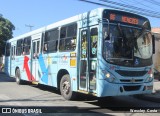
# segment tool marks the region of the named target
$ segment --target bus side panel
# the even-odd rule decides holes
[[[69,73],[71,82],[72,91],[77,91],[77,85],[78,87],[77,83],[78,79],[77,74],[77,66],[75,65],[76,66],[71,66],[71,62],[72,58],[70,57],[72,53],[73,52],[61,52],[63,53],[59,53],[59,55],[58,64],[59,64],[58,67],[59,72],[61,70],[65,70]],[[73,53],[75,53],[74,51]]]
[[[5,73],[8,75],[10,75],[10,56],[6,57],[5,58]]]
[[[75,65],[74,67],[70,66],[70,52],[67,52],[63,53],[59,53],[59,55],[56,54],[58,53],[44,54],[39,56],[39,70],[40,68],[39,74],[40,76],[39,83],[46,85],[53,86],[53,87],[57,87],[57,78],[58,72],[62,70],[66,70],[69,74],[71,79],[72,91],[77,91],[77,80],[78,82],[77,73],[77,68]]]
[[[17,56],[15,60],[16,67],[20,69],[21,77],[22,80],[24,80],[28,81],[27,74],[26,76],[26,71],[24,67],[25,63],[24,62],[24,56]],[[27,61],[26,64],[28,64]],[[15,70],[16,70],[16,69],[15,68]]]
[[[47,59],[48,64],[48,68],[49,76],[48,74],[49,78],[48,76],[49,83],[47,84],[51,85],[50,84],[55,87],[57,87],[57,80],[58,66],[58,58],[59,58],[57,54],[58,53],[52,53],[52,55],[51,53]]]
[[[40,70],[39,75],[40,79],[39,79],[41,84],[49,85],[52,86],[56,87],[57,83],[56,79],[57,75],[57,64],[58,66],[57,62],[58,56],[57,58],[57,53],[51,53],[49,54],[44,54],[39,57],[39,68]]]

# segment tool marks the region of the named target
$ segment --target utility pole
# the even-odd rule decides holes
[[[25,26],[30,28],[30,31],[32,31],[32,28],[35,26],[31,25],[26,25],[25,23]]]

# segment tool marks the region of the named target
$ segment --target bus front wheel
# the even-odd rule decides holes
[[[18,68],[16,71],[15,75],[16,79],[16,83],[18,84],[22,84],[20,73],[20,69]]]
[[[73,91],[71,89],[71,83],[70,76],[68,74],[64,75],[61,79],[60,84],[60,90],[61,94],[66,100],[70,100],[74,99],[74,95],[75,96]]]

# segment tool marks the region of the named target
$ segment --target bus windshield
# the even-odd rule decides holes
[[[147,66],[152,64],[152,36],[150,32],[144,29],[140,28],[132,27],[116,24],[113,24],[109,26],[109,31],[108,38],[106,38],[106,35],[104,30],[107,28],[107,25],[104,25],[103,28],[104,33],[103,34],[103,56],[106,61],[110,63],[119,65],[124,66]]]

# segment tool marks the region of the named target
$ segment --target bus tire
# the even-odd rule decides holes
[[[67,100],[73,100],[75,97],[74,93],[75,94],[71,89],[71,83],[70,76],[67,74],[63,75],[63,77],[61,78],[60,85],[60,91],[62,96]]]
[[[20,69],[18,68],[15,73],[16,81],[16,83],[20,85],[21,83],[22,85],[22,82],[20,74]]]

